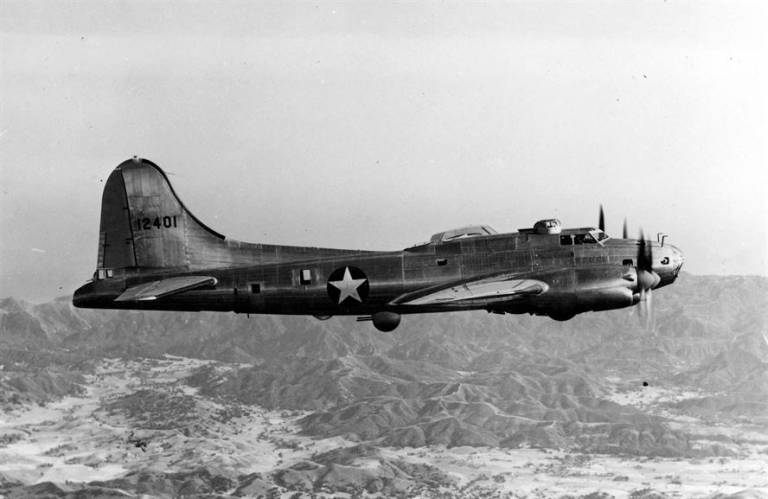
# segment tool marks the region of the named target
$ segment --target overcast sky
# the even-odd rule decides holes
[[[265,2],[1,2],[0,10],[0,297],[12,295],[35,301],[72,293],[95,269],[102,183],[117,164],[136,154],[164,167],[181,198],[197,217],[229,237],[253,242],[392,250],[428,239],[432,233],[471,223],[488,223],[503,233],[532,225],[538,218],[559,217],[566,226],[596,225],[599,203],[606,205],[609,233],[620,235],[622,218],[627,215],[633,235],[641,224],[649,235],[663,230],[687,255],[685,270],[699,274],[768,274],[768,153],[768,110],[765,29],[768,19],[761,3],[650,1],[492,3],[434,2],[269,3]]]

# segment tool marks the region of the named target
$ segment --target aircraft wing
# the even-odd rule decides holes
[[[539,294],[545,292],[549,287],[546,283],[533,279],[523,278],[518,275],[500,275],[472,281],[466,281],[436,288],[428,288],[400,296],[390,304],[395,305],[417,306],[432,305],[460,305],[481,301],[486,304],[506,302],[522,296]]]
[[[143,283],[126,289],[115,301],[121,302],[134,301],[147,301],[154,300],[186,291],[206,286],[214,286],[217,282],[217,278],[209,276],[182,276]]]

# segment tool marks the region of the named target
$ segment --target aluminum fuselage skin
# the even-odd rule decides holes
[[[365,315],[388,310],[401,314],[480,309],[501,313],[527,313],[565,318],[581,312],[628,307],[639,301],[631,271],[637,263],[638,241],[629,239],[607,239],[599,243],[562,245],[561,235],[519,232],[466,238],[453,241],[428,243],[401,251],[378,252],[294,247],[292,259],[271,263],[217,267],[201,270],[130,268],[116,269],[111,277],[90,281],[75,292],[73,301],[76,306],[90,308],[196,311],[208,310],[255,314],[338,315]],[[444,287],[454,282],[459,287],[463,281],[501,275],[540,281],[548,286],[547,292],[502,302],[483,299],[457,304],[404,305],[397,302],[398,297],[426,289]],[[204,275],[216,277],[216,286],[184,292],[161,299],[128,303],[114,300],[128,288],[150,281],[185,275]],[[331,273],[347,267],[357,268],[365,274],[369,288],[362,302],[339,304],[333,299],[328,282]],[[673,245],[648,242],[653,251],[653,270],[660,278],[657,288],[670,284],[676,279],[683,262],[682,253]],[[563,229],[563,234],[578,234],[590,229]],[[306,258],[314,252],[322,257]]]

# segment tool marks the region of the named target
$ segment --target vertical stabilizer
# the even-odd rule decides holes
[[[175,193],[163,171],[155,164],[147,160],[135,158],[119,165],[109,177],[105,186],[102,201],[98,259],[98,269],[135,268],[158,268],[195,269],[223,260],[227,260],[228,249],[223,236],[209,228],[188,211]]]

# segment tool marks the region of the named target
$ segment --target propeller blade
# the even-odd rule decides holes
[[[622,237],[624,239],[628,239],[628,233],[627,220],[625,216],[623,224]]]
[[[653,295],[652,288],[647,290],[646,300],[648,316],[648,321],[645,328],[651,331],[655,331],[656,321],[655,313],[653,305]]]
[[[599,222],[598,226],[601,231],[605,233],[605,221],[604,212],[602,204],[600,205],[599,218]]]
[[[640,234],[638,246],[637,267],[641,270],[652,272],[652,247],[647,242],[644,237],[643,229],[640,229]]]
[[[636,272],[637,282],[637,287],[640,297],[639,304],[639,317],[644,328],[648,331],[655,331],[655,318],[652,303],[652,289],[659,284],[660,278],[653,270],[653,265],[652,244],[645,240],[644,234],[641,228],[639,234]]]
[[[641,287],[640,294],[640,300],[638,304],[639,311],[638,318],[642,327],[648,331],[655,331],[655,314],[653,306],[653,297],[652,288],[645,289]]]

